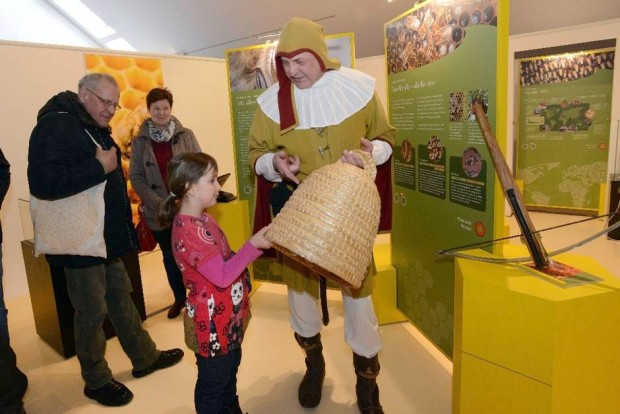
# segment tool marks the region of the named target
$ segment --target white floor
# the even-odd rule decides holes
[[[329,291],[330,324],[323,333],[327,371],[322,402],[317,409],[307,410],[300,407],[296,399],[297,386],[304,372],[303,355],[293,338],[288,322],[285,288],[280,285],[263,283],[252,297],[253,317],[243,349],[243,359],[238,378],[238,388],[243,410],[252,414],[271,413],[357,413],[351,353],[343,338],[343,323],[341,303],[337,292]],[[11,340],[18,357],[18,366],[29,376],[30,386],[25,398],[25,409],[30,414],[83,413],[154,413],[180,414],[193,412],[193,389],[196,376],[195,359],[189,352],[178,366],[135,380],[131,375],[131,367],[116,338],[108,341],[108,360],[116,378],[127,385],[134,392],[135,398],[128,406],[112,409],[101,406],[83,396],[78,363],[75,357],[66,360],[37,337],[34,325],[29,296],[8,300]],[[399,323],[380,327],[385,344],[380,356],[382,370],[378,380],[385,412],[395,414],[451,414],[452,368],[451,361],[439,352],[409,323]],[[160,348],[184,347],[181,319],[170,320],[166,319],[166,307],[172,299],[163,271],[159,251],[140,257],[148,317],[145,325]],[[620,243],[602,237],[572,252],[594,257],[615,276],[619,277]],[[604,224],[600,219],[550,232],[543,237],[546,250],[551,251],[603,228]],[[538,213],[531,213],[534,225],[539,229],[575,220],[581,217]]]

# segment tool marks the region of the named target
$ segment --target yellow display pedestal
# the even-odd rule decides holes
[[[391,246],[390,243],[374,244],[373,253],[377,274],[374,279],[372,299],[376,314],[380,325],[405,321],[406,317],[397,309],[397,290],[396,269],[392,266],[391,259]]]
[[[602,278],[600,282],[567,288],[560,287],[517,267],[456,258],[455,331],[453,384],[453,413],[458,414],[572,414],[596,413],[605,414],[620,413],[620,281],[591,258],[565,254],[553,259]],[[505,247],[504,257],[528,256],[524,246],[509,246]],[[482,251],[475,251],[476,254],[489,254]]]
[[[232,249],[236,251],[250,238],[251,232],[249,219],[248,204],[246,200],[236,199],[227,203],[219,203],[208,209],[208,213],[214,217],[224,232]]]

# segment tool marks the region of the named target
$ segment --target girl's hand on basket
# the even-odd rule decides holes
[[[265,239],[264,234],[270,227],[272,225],[269,225],[264,227],[251,237],[249,241],[255,248],[260,249],[268,249],[272,247],[272,243]]]

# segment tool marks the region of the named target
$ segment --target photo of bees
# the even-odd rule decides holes
[[[447,0],[438,0],[425,7],[421,7],[385,25],[386,53],[388,65],[388,74],[411,70],[431,63],[455,51],[465,39],[467,27],[478,25],[490,25],[497,26],[497,0],[471,0],[467,1]]]
[[[608,51],[577,53],[551,56],[522,61],[520,64],[520,86],[547,84],[559,83],[582,79],[589,77],[594,74],[596,70],[605,69],[613,70],[615,53],[612,49]]]
[[[463,120],[465,111],[465,92],[452,92],[449,96],[449,104],[450,108],[449,117],[450,122],[458,122]]]

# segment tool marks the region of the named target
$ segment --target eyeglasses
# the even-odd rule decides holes
[[[117,110],[121,109],[121,106],[119,104],[109,100],[105,99],[101,97],[97,94],[91,90],[87,88],[84,88],[87,90],[100,100],[103,104],[107,107],[113,106],[115,110]]]

